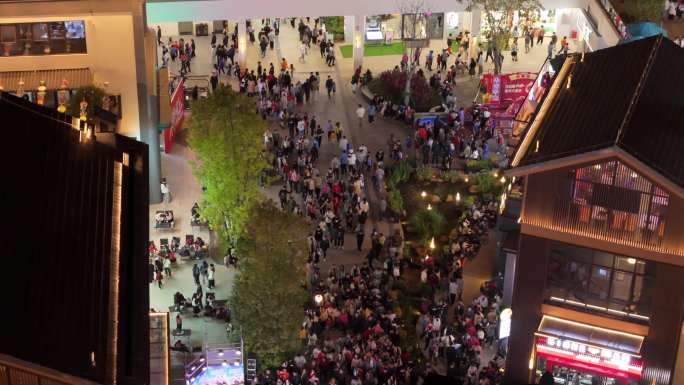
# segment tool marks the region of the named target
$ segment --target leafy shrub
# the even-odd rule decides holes
[[[326,31],[333,34],[335,40],[344,39],[344,17],[340,16],[334,16],[330,17],[322,17],[322,23],[324,23],[326,27]]]
[[[382,72],[379,77],[370,82],[368,87],[373,94],[379,95],[392,102],[398,104],[403,104],[406,81],[408,74],[403,71],[396,71],[392,70]],[[426,111],[435,106],[440,105],[441,99],[437,90],[432,89],[427,81],[424,77],[414,74],[411,83],[411,93],[410,104],[418,111]]]
[[[456,170],[446,170],[448,171],[443,171],[441,176],[444,181],[447,182],[451,183],[455,183],[459,182],[462,178],[460,172]]]
[[[79,88],[71,97],[67,105],[67,114],[78,118],[80,115],[80,103],[84,100],[87,102],[86,113],[89,119],[93,117],[95,112],[96,107],[101,108],[102,106],[102,100],[106,93],[104,89],[94,85],[90,85]]]
[[[388,175],[387,180],[388,186],[395,186],[408,180],[410,176],[410,169],[406,161],[402,161],[390,167],[388,171]]]
[[[416,169],[416,178],[420,181],[428,181],[432,180],[436,173],[436,170],[431,167],[427,166],[421,166]]]
[[[471,178],[473,186],[477,189],[478,194],[483,201],[489,201],[493,199],[500,194],[501,194],[503,187],[499,182],[496,177],[493,176],[491,172],[487,172],[483,171],[473,175]]]
[[[390,210],[396,214],[401,214],[404,209],[404,204],[403,199],[398,189],[394,188],[387,191],[387,203]]]
[[[477,172],[483,170],[488,170],[492,168],[493,164],[491,160],[487,159],[484,159],[480,160],[467,160],[466,163],[466,167],[468,171]]]
[[[409,219],[409,227],[412,232],[416,234],[421,243],[426,243],[431,237],[440,235],[445,223],[445,218],[441,213],[435,210],[421,210]]]

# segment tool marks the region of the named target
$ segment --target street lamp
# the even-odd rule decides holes
[[[432,210],[432,208],[431,204],[428,204],[427,209],[428,210]]]
[[[461,199],[460,192],[457,192],[456,197],[456,201],[459,202],[460,202]]]
[[[426,198],[427,194],[426,191],[422,191],[420,194],[421,198]]]
[[[317,305],[320,306],[323,301],[323,297],[320,293],[316,293],[318,294],[314,295],[314,300]]]

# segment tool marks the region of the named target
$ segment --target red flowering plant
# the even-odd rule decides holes
[[[400,104],[403,102],[407,73],[403,71],[393,70],[382,72],[379,77],[374,79],[368,86],[371,92],[395,103]],[[410,103],[418,112],[427,111],[431,108],[440,104],[440,97],[437,91],[431,88],[425,78],[417,74],[414,74],[411,83],[411,88]]]

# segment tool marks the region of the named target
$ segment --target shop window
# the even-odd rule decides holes
[[[624,240],[644,246],[662,245],[669,203],[669,194],[639,174],[617,161],[609,161],[573,170],[569,174],[570,195],[556,199],[554,218],[557,224],[572,231],[578,231],[592,237]]]
[[[62,21],[27,23],[5,24],[0,25],[0,41],[3,56],[40,55],[79,53],[86,53],[85,24],[83,20],[73,20],[69,21]]]
[[[650,315],[651,298],[654,285],[656,264],[655,263],[624,256],[620,256],[560,243],[554,241],[548,264],[546,296],[551,303],[562,304],[621,317],[629,317],[641,319]]]

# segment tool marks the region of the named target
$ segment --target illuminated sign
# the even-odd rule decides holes
[[[574,341],[548,336],[536,336],[536,348],[537,352],[595,365],[602,367],[621,371],[636,376],[640,376],[643,368],[643,364],[639,357],[634,355],[606,348],[589,345]]]
[[[499,330],[499,338],[501,339],[510,336],[512,311],[510,308],[507,308],[502,311],[500,315]]]

